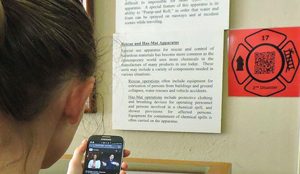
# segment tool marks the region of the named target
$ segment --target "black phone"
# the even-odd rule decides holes
[[[101,135],[94,135],[89,138],[87,147],[86,151],[84,167],[83,174],[119,174],[121,169],[122,160],[123,156],[124,142],[123,138],[119,136]]]

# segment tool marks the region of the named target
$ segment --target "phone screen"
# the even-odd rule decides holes
[[[90,140],[88,146],[88,148],[86,154],[85,169],[83,173],[86,174],[119,174],[120,170],[123,152],[123,143],[121,142],[104,141],[98,140]]]

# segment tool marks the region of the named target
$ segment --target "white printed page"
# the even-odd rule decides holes
[[[229,25],[229,0],[118,0],[116,3],[116,33],[148,32],[167,31],[173,31],[207,29],[228,29]]]
[[[223,58],[223,30],[207,30],[196,32],[184,32],[152,34],[126,34],[114,36],[113,75],[113,128],[127,130],[167,131],[184,132],[196,132],[221,133],[221,114]]]

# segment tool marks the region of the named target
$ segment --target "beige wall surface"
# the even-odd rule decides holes
[[[112,105],[112,55],[111,51],[112,47],[112,35],[114,31],[115,15],[115,0],[95,0],[95,36],[99,41],[100,59],[98,63],[98,82],[97,86],[98,100],[98,106],[100,110],[104,110],[104,116],[100,113],[95,115],[86,115],[67,153],[72,153],[76,146],[81,142],[82,138],[87,137],[93,133],[100,134],[114,134],[124,136],[126,143],[126,147],[132,151],[131,157],[208,161],[232,162],[233,166],[233,174],[293,174],[297,172],[298,143],[299,111],[300,106],[299,98],[283,98],[233,97],[228,96],[228,87],[227,71],[228,61],[226,48],[224,59],[224,72],[222,118],[222,134],[180,133],[156,132],[128,131],[117,131],[111,129]],[[293,26],[300,26],[300,18],[298,14],[300,10],[300,0],[231,0],[230,29],[247,28],[276,27]],[[228,42],[225,36],[224,42]]]

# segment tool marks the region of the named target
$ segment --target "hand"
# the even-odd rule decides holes
[[[103,162],[102,163],[103,166],[107,166],[107,163]]]
[[[120,174],[126,174],[126,170],[128,169],[128,164],[126,162],[122,162],[121,168],[122,170],[121,169]],[[130,155],[130,151],[125,149],[123,155],[124,153],[124,157],[128,157]]]
[[[83,172],[83,164],[82,160],[86,149],[87,147],[87,141],[86,139],[82,141],[81,145],[76,148],[74,152],[73,156],[69,163],[67,174],[82,174]],[[128,169],[128,164],[124,162],[123,162],[121,166],[121,169],[120,174],[126,174],[126,170]],[[124,157],[126,157],[130,155],[130,151],[128,150],[124,150]]]
[[[87,146],[87,141],[86,139],[82,141],[81,145],[76,148],[72,157],[72,158],[69,163],[67,174],[82,174],[83,172],[83,164],[82,159]]]
[[[119,166],[119,163],[117,162],[111,162],[113,165],[118,166]]]

